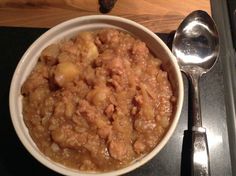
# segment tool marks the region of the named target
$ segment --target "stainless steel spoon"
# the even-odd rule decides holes
[[[172,47],[172,52],[176,57],[181,70],[186,74],[190,82],[191,99],[190,100],[190,110],[192,113],[192,144],[191,171],[192,175],[197,176],[210,176],[210,169],[209,154],[206,133],[206,129],[202,127],[202,121],[200,104],[199,87],[199,80],[202,75],[207,72],[213,67],[216,62],[219,55],[219,38],[215,23],[212,19],[206,12],[198,10],[193,12],[186,17],[180,25],[175,34]]]

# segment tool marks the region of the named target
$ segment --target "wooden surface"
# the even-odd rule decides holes
[[[0,0],[0,26],[36,27],[45,27],[49,28],[54,26],[57,24],[69,19],[85,15],[100,14],[98,0]],[[192,11],[200,9],[210,13],[210,0],[117,0],[115,6],[109,14],[110,15],[115,15],[128,18],[137,22],[149,28],[154,32],[169,32],[176,29],[183,18]]]

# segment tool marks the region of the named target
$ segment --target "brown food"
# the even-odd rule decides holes
[[[149,51],[145,43],[137,39],[126,33],[112,29],[104,29],[97,31],[80,33],[75,37],[68,41],[63,41],[58,44],[53,44],[44,49],[37,64],[32,72],[22,86],[23,102],[23,110],[24,120],[34,141],[42,152],[53,160],[75,169],[90,171],[104,171],[115,170],[124,167],[136,158],[148,153],[158,144],[167,130],[171,121],[175,100],[169,80],[167,72],[163,71],[160,60],[154,57]]]

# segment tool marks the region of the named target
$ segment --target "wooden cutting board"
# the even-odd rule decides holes
[[[51,27],[59,23],[69,19],[85,15],[100,14],[98,0],[0,0],[0,26],[36,27]],[[210,0],[137,0],[117,0],[116,4],[109,14],[112,15],[122,16],[140,23],[155,32],[169,32],[176,29],[183,18],[192,11],[200,9],[210,13]]]

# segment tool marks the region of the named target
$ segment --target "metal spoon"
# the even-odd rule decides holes
[[[191,93],[190,106],[192,114],[192,127],[191,131],[192,135],[191,168],[191,174],[195,176],[210,176],[210,169],[209,154],[206,133],[206,129],[202,127],[202,121],[200,104],[199,87],[199,80],[202,75],[207,72],[213,67],[216,62],[219,55],[219,38],[215,23],[212,19],[206,12],[198,10],[193,12],[186,17],[180,25],[175,34],[173,42],[172,51],[176,57],[179,64],[180,68],[187,76],[190,82],[190,89]]]

